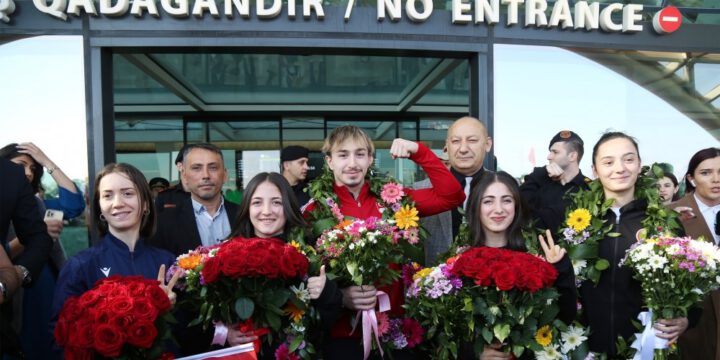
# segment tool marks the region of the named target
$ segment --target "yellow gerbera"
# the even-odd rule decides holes
[[[178,266],[183,269],[186,270],[192,270],[194,269],[200,264],[202,257],[201,255],[188,255],[190,256],[183,257],[179,259],[178,260]]]
[[[294,248],[299,252],[302,253],[301,245],[297,242],[294,240],[293,239],[290,243],[290,245]]]
[[[538,344],[544,347],[548,346],[552,341],[552,332],[549,326],[545,325],[546,326],[543,326],[536,332],[535,339]]]
[[[406,205],[395,213],[394,217],[396,221],[398,228],[405,230],[412,227],[417,227],[419,219],[417,208]]]
[[[289,317],[293,322],[297,322],[301,321],[303,316],[304,316],[305,311],[296,307],[291,301],[284,309],[285,314],[289,316]]]
[[[415,280],[420,279],[425,277],[431,273],[433,269],[431,268],[425,268],[421,270],[420,270],[413,275],[413,280]]]
[[[566,221],[567,225],[573,228],[577,232],[583,231],[585,229],[590,225],[590,221],[592,217],[589,211],[583,208],[579,208],[570,213]]]

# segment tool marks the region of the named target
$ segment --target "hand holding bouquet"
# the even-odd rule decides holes
[[[311,346],[306,346],[303,336],[306,316],[309,310],[309,295],[303,283],[308,271],[308,259],[296,246],[274,239],[254,238],[248,239],[237,237],[211,248],[200,248],[180,256],[171,270],[183,272],[184,286],[191,305],[199,310],[199,317],[190,324],[202,324],[206,326],[218,321],[228,325],[239,324],[245,328],[251,327],[260,334],[270,331],[267,342],[272,342],[273,335],[289,341],[281,351],[291,354],[296,351],[305,358],[310,358],[314,351]]]
[[[466,299],[464,311],[472,311],[473,315],[466,320],[468,325],[475,335],[474,346],[476,352],[485,346],[495,343],[503,343],[518,358],[525,350],[538,351],[543,349],[535,340],[536,333],[542,326],[552,323],[559,310],[552,302],[558,298],[558,293],[552,286],[558,274],[554,267],[542,259],[526,253],[509,250],[486,247],[477,247],[462,253],[452,266],[450,273],[463,280],[463,295]]]
[[[655,358],[666,358],[673,349],[661,348],[661,341],[655,346],[651,345],[656,341],[649,335],[655,336],[651,324],[658,319],[672,319],[686,317],[690,308],[700,302],[705,294],[720,288],[720,276],[717,271],[720,264],[720,249],[712,243],[685,238],[667,237],[653,237],[638,242],[630,248],[621,263],[633,270],[634,276],[641,284],[643,299],[651,314],[640,314],[648,319],[644,323],[646,330],[639,338],[649,339],[649,343],[641,340],[632,347],[640,347],[651,354],[652,347],[656,348]],[[649,350],[647,345],[652,346]]]

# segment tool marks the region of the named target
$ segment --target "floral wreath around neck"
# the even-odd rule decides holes
[[[569,196],[573,204],[567,209],[565,227],[561,229],[559,244],[566,248],[571,259],[578,283],[588,279],[597,284],[603,270],[607,269],[610,264],[608,260],[599,257],[598,250],[600,241],[606,237],[619,237],[619,233],[613,231],[613,224],[605,220],[605,215],[612,206],[614,199],[605,199],[602,183],[596,179],[589,183],[589,190],[581,190]],[[635,185],[634,199],[646,202],[645,216],[641,223],[643,227],[636,236],[638,241],[653,236],[674,234],[680,227],[677,213],[662,205],[657,187],[657,180],[665,176],[662,169],[657,163],[642,168]]]
[[[427,236],[419,224],[419,214],[414,201],[399,183],[393,177],[380,175],[376,168],[372,166],[368,170],[365,180],[369,185],[369,191],[374,194],[383,220],[394,223],[398,228],[403,238],[423,239]],[[325,165],[320,176],[311,182],[308,189],[314,208],[311,213],[312,221],[312,232],[315,237],[320,236],[323,232],[340,224],[349,219],[340,211],[338,198],[333,186],[335,181],[333,172]]]

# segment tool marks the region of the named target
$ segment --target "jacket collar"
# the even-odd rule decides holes
[[[135,256],[142,254],[145,250],[146,246],[142,237],[139,238],[135,245],[134,251],[131,252],[128,246],[124,242],[108,232],[103,239],[102,244],[106,247],[115,251],[125,254],[131,254],[131,253]]]

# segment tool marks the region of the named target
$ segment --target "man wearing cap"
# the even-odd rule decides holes
[[[543,229],[549,229],[555,234],[565,220],[565,208],[570,205],[570,200],[565,197],[568,192],[573,193],[581,189],[588,189],[589,178],[585,177],[580,171],[579,164],[584,152],[583,140],[575,133],[568,130],[564,130],[555,135],[549,143],[548,165],[543,167],[536,167],[531,174],[525,176],[524,182],[521,186],[521,195],[528,205],[536,227]]]
[[[190,197],[190,193],[185,190],[185,187],[182,182],[182,176],[180,175],[180,182],[176,185],[171,186],[165,191],[159,193],[155,199],[155,204],[158,214],[167,208],[176,208],[181,203]],[[179,174],[182,174],[183,164],[183,155],[188,147],[193,144],[185,144],[179,151],[175,160],[175,164]]]
[[[280,158],[281,164],[281,171],[283,176],[291,186],[298,201],[300,207],[304,206],[310,199],[309,194],[303,191],[306,184],[305,181],[307,177],[309,155],[309,150],[303,146],[292,145],[282,149]]]
[[[149,182],[149,187],[150,187],[153,200],[155,200],[160,192],[161,192],[169,188],[170,184],[169,185],[169,181],[164,178],[160,177],[154,177],[156,178],[152,178]]]

